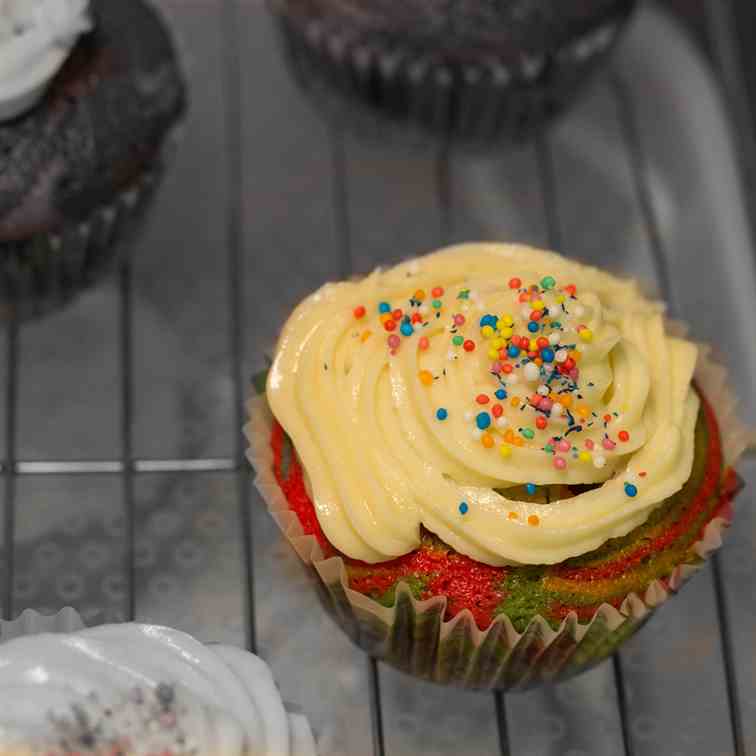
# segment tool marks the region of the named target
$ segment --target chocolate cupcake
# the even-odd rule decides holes
[[[185,87],[168,31],[154,9],[140,0],[93,0],[37,1],[0,4],[0,295],[4,312],[28,318],[65,302],[93,281],[114,262],[116,254],[143,214],[162,174],[164,147],[185,110]]]
[[[327,285],[299,305],[285,327],[267,380],[266,399],[275,418],[255,399],[248,431],[261,494],[292,544],[317,577],[326,607],[358,645],[410,674],[473,688],[507,689],[567,678],[605,659],[703,564],[732,518],[732,502],[740,487],[734,464],[750,438],[738,421],[722,368],[711,364],[706,349],[676,335],[658,303],[645,299],[636,284],[547,252],[513,245],[469,244],[444,250],[355,281]]]
[[[401,124],[467,143],[486,143],[505,137],[520,139],[532,133],[571,103],[594,71],[601,66],[635,4],[634,0],[507,0],[497,3],[481,0],[413,0],[399,3],[388,0],[271,0],[295,76],[316,102],[362,131],[376,132],[377,118],[381,125]]]

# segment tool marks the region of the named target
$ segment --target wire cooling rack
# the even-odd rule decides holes
[[[745,141],[733,143],[718,85],[703,60],[674,22],[651,7],[643,9],[617,56],[615,66],[572,115],[536,144],[476,157],[445,148],[412,151],[361,141],[320,120],[295,90],[284,68],[263,3],[247,0],[162,0],[161,5],[179,35],[193,90],[193,110],[171,172],[140,245],[116,276],[47,320],[3,330],[1,427],[3,616],[12,617],[27,607],[51,611],[72,604],[90,621],[139,620],[168,623],[206,639],[247,645],[270,660],[285,696],[310,715],[322,754],[351,754],[739,754],[756,753],[756,651],[753,644],[756,528],[747,491],[726,550],[610,662],[561,686],[505,696],[456,691],[413,680],[364,657],[329,623],[304,575],[253,491],[240,431],[249,377],[263,367],[279,326],[297,300],[321,283],[464,239],[506,239],[551,246],[584,260],[637,276],[669,300],[673,312],[728,355],[741,397],[756,380],[753,258],[737,160],[748,154]],[[709,3],[715,51],[729,95],[738,94],[722,3]],[[752,402],[743,411],[753,421]]]

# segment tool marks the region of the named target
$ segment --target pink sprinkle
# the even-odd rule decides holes
[[[465,319],[464,315],[460,314],[455,314],[453,318],[453,321],[455,325],[460,326],[464,324],[465,323]]]
[[[547,412],[551,410],[553,406],[553,401],[547,397],[543,397],[540,401],[538,406],[542,411]]]
[[[400,338],[397,334],[393,334],[388,337],[388,344],[391,349],[397,349],[400,345]]]
[[[564,470],[568,464],[564,458],[556,456],[553,461],[554,467],[559,470]]]
[[[491,367],[491,371],[496,374],[500,374],[502,370],[502,366],[500,362],[496,361],[492,363]]]
[[[570,379],[576,382],[578,380],[579,374],[579,370],[578,368],[574,368],[570,370],[568,375]]]
[[[591,439],[586,439],[585,442],[585,447],[589,450],[593,450],[595,445],[594,446],[594,441]]]
[[[429,339],[426,337],[421,337],[419,340],[418,345],[420,350],[427,350],[429,346]]]
[[[557,442],[556,446],[557,450],[563,452],[567,452],[570,450],[571,446],[570,442],[566,439],[562,439]]]
[[[613,450],[617,444],[607,437],[605,437],[602,442],[602,445],[604,449],[609,450]]]

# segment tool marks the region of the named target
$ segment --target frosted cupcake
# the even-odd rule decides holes
[[[216,754],[253,754],[263,756],[315,756],[315,745],[306,718],[286,713],[269,668],[260,658],[236,648],[220,645],[205,646],[187,634],[164,627],[136,624],[110,625],[84,630],[72,611],[51,619],[30,612],[14,623],[4,623],[1,637],[12,636],[0,645],[0,753],[53,754]]]
[[[0,308],[28,318],[64,303],[99,277],[112,263],[121,244],[135,228],[162,173],[164,147],[185,109],[185,88],[168,31],[154,9],[138,0],[1,0],[0,5]]]
[[[636,284],[544,251],[516,246],[484,244],[450,248],[352,282],[327,285],[298,306],[284,328],[267,382],[266,398],[275,419],[268,422],[261,402],[252,402],[251,453],[266,501],[299,553],[319,574],[331,612],[358,643],[404,670],[433,680],[477,687],[509,688],[569,676],[603,659],[639,627],[653,609],[680,586],[718,543],[739,484],[733,466],[748,437],[735,421],[722,369],[711,367],[702,348],[669,332],[662,306],[643,297]]]

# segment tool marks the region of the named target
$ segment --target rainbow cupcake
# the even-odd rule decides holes
[[[352,282],[327,285],[300,304],[286,324],[267,381],[266,400],[251,401],[250,454],[265,501],[299,554],[317,572],[326,606],[355,641],[371,653],[418,677],[470,687],[506,689],[569,677],[601,661],[633,633],[718,547],[740,484],[733,467],[749,436],[736,420],[722,369],[709,363],[706,350],[672,333],[661,305],[644,298],[636,284],[544,251],[513,245],[473,244],[450,248]]]

